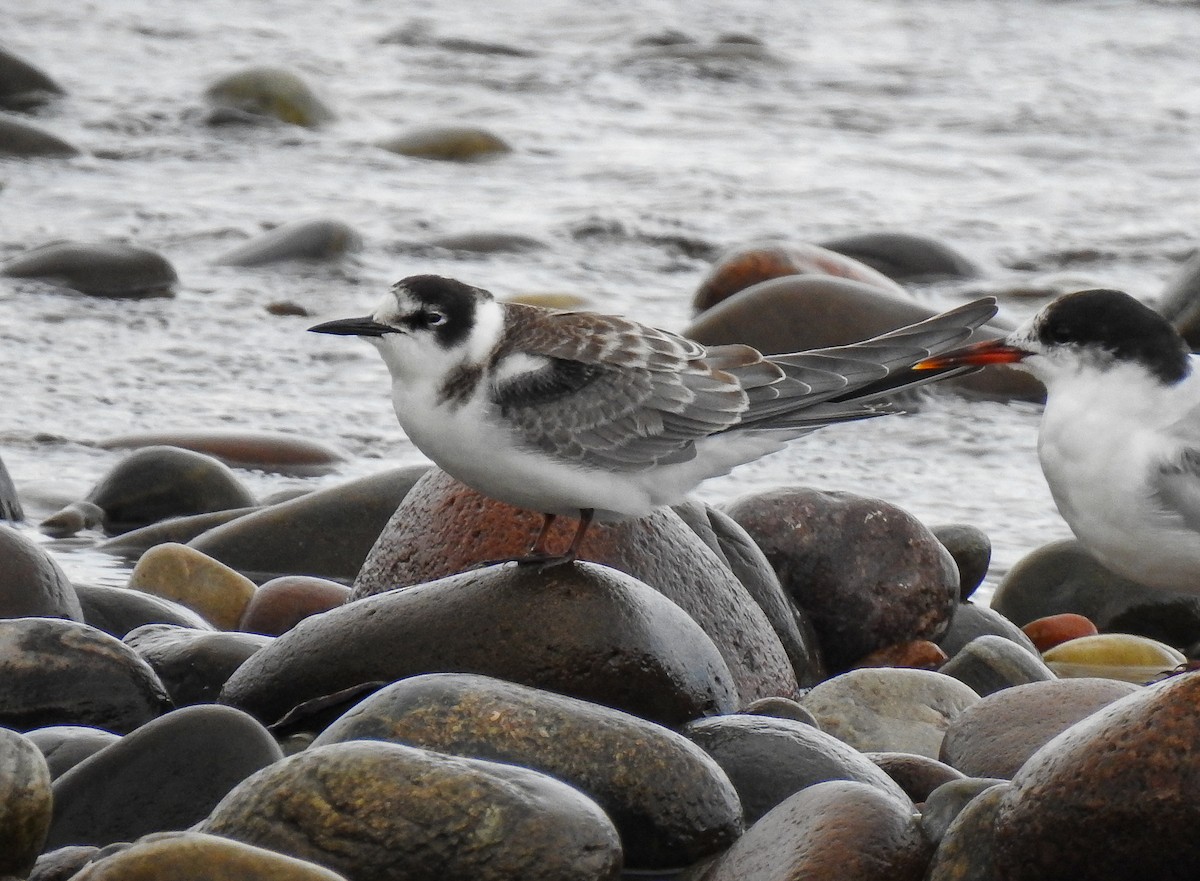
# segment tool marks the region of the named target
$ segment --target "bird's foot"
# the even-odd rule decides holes
[[[471,566],[471,571],[492,566],[514,563],[521,567],[531,567],[537,571],[541,571],[574,562],[576,557],[570,554],[531,553],[521,556],[481,561]]]

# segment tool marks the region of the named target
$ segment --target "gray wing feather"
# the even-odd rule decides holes
[[[1187,447],[1175,458],[1163,464],[1152,478],[1153,495],[1166,512],[1176,515],[1188,529],[1200,532],[1200,448]]]

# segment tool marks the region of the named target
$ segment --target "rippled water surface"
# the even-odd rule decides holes
[[[1191,3],[856,0],[802,3],[608,2],[381,3],[370,0],[198,0],[182,5],[123,0],[77,6],[0,0],[6,48],[45,69],[70,92],[34,120],[87,151],[80,159],[0,162],[0,261],[54,239],[122,239],[156,248],[172,261],[183,279],[173,300],[115,301],[86,298],[34,283],[0,279],[0,364],[7,396],[0,428],[0,451],[34,519],[85,493],[121,456],[89,445],[118,432],[220,426],[284,431],[337,444],[352,454],[342,471],[311,480],[245,473],[255,491],[324,484],[420,459],[399,432],[389,407],[385,369],[368,345],[303,333],[313,318],[271,316],[266,305],[286,300],[320,319],[365,313],[391,281],[417,271],[450,274],[505,295],[554,290],[585,295],[591,304],[674,329],[687,324],[691,295],[715,252],[759,238],[804,242],[884,228],[919,233],[950,243],[982,266],[986,277],[968,286],[912,292],[941,307],[989,291],[1119,286],[1150,300],[1193,246],[1200,223],[1200,9]],[[992,583],[1028,550],[1067,533],[1045,490],[1034,453],[1038,409],[936,396],[911,415],[825,431],[702,489],[714,501],[787,482],[879,495],[932,523],[960,521],[984,527],[996,544]],[[339,116],[325,128],[207,126],[202,92],[213,78],[254,63],[291,67],[317,88]],[[315,216],[339,218],[363,232],[365,250],[340,264],[215,267],[213,258],[273,224]],[[450,123],[484,125],[516,146],[507,158],[466,166],[401,158],[371,143],[411,127]],[[410,245],[440,235],[476,231],[521,233],[546,243],[534,251],[483,256],[413,251]],[[665,55],[641,44],[672,32],[706,44],[731,33],[761,40],[761,48]],[[73,577],[121,583],[124,572],[77,542],[55,547]],[[501,44],[524,52],[499,55],[446,47],[455,38]],[[1017,319],[1041,301],[1011,294],[1003,307]]]

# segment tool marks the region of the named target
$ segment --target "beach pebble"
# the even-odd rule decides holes
[[[1190,834],[1200,813],[1193,746],[1200,737],[1200,716],[1195,709],[1200,699],[1200,674],[1188,673],[1120,699],[1072,726],[1026,761],[1001,801],[995,824],[995,863],[999,875],[1009,881],[1031,881],[1054,877],[1084,881],[1133,878],[1184,879],[1200,875],[1200,837]]]
[[[25,158],[48,157],[69,157],[79,155],[81,151],[70,143],[43,128],[9,114],[0,112],[0,156]]]
[[[494,566],[358,600],[303,621],[245,662],[226,684],[221,700],[273,722],[301,703],[373,681],[389,682],[420,673],[450,671],[480,673],[593,701],[672,727],[699,716],[731,711],[738,704],[733,679],[713,643],[683,610],[629,575],[589,563],[539,570]]]
[[[920,669],[939,669],[948,659],[946,652],[936,644],[927,640],[911,640],[873,651],[854,662],[853,667],[906,667]]]
[[[982,697],[1007,688],[1032,682],[1053,680],[1058,677],[1038,656],[1008,639],[995,635],[982,635],[972,640],[942,666],[940,672],[953,677],[969,686]]]
[[[18,493],[10,475],[2,459],[0,459],[0,519],[12,522],[19,522],[24,520],[24,513]]]
[[[249,716],[231,708],[211,704],[174,710],[148,723],[74,767],[54,782],[54,816],[46,847],[80,844],[104,845],[120,841],[130,841],[149,832],[184,829],[203,819],[229,791],[255,772],[282,758],[282,753],[270,734]]]
[[[414,881],[604,881],[619,877],[622,853],[615,828],[596,803],[566,784],[532,770],[492,762],[461,758],[392,743],[357,741],[312,748],[276,763],[243,782],[218,805],[197,830],[261,846],[324,865],[355,879]]]
[[[503,155],[512,151],[512,147],[503,139],[486,129],[469,126],[441,126],[421,128],[409,131],[378,141],[377,145],[390,152],[410,157],[436,160],[466,162]]]
[[[26,732],[26,737],[38,747],[44,757],[52,779],[56,779],[80,762],[120,739],[118,735],[91,726],[59,725],[33,729]]]
[[[0,269],[0,274],[11,277],[36,278],[90,295],[105,297],[130,298],[173,296],[172,288],[178,280],[177,272],[164,257],[149,248],[117,242],[86,242],[64,241],[47,244],[22,253]]]
[[[798,722],[820,728],[814,715],[795,700],[779,697],[771,697],[757,700],[745,705],[739,712],[751,715],[758,715]]]
[[[69,504],[40,522],[37,527],[41,533],[54,538],[71,537],[84,530],[102,528],[104,519],[104,511],[98,506],[86,500],[79,500]]]
[[[1182,653],[1164,643],[1137,635],[1113,633],[1079,637],[1059,645],[1042,654],[1047,666],[1061,677],[1085,677],[1096,676],[1138,683],[1150,682],[1183,665],[1187,659]]]
[[[64,618],[76,621],[84,621],[83,610],[74,587],[57,562],[44,550],[17,530],[0,523],[0,618],[41,617]]]
[[[83,619],[85,623],[119,639],[136,628],[148,624],[168,624],[200,630],[214,630],[213,625],[196,612],[174,601],[137,590],[106,585],[79,584],[76,589],[83,611]]]
[[[750,534],[775,569],[786,592],[809,617],[817,634],[823,657],[831,672],[845,670],[861,657],[877,650],[914,639],[936,639],[947,627],[958,598],[957,570],[949,553],[911,514],[885,502],[843,492],[826,492],[801,486],[748,495],[726,506],[725,511]]]
[[[45,759],[35,744],[17,732],[0,727],[0,877],[24,878],[33,867],[42,850],[51,821],[52,806],[51,777]]]
[[[737,793],[716,761],[687,739],[663,727],[607,707],[489,677],[467,674],[431,674],[404,679],[375,693],[332,724],[313,743],[313,747],[353,740],[386,740],[455,755],[507,763],[539,771],[570,784],[597,802],[613,821],[621,837],[627,867],[664,868],[685,865],[726,848],[741,834],[741,809]]]
[[[1020,628],[992,608],[971,602],[962,602],[957,605],[949,626],[945,633],[937,639],[938,644],[951,658],[976,638],[986,635],[994,635],[1004,637],[1033,654],[1037,654],[1037,649]]]
[[[100,849],[93,846],[68,846],[44,852],[37,860],[32,871],[29,875],[28,881],[69,881],[100,853]]]
[[[525,234],[507,231],[492,231],[482,230],[440,235],[415,245],[415,251],[426,251],[434,249],[480,255],[517,254],[543,250],[548,247],[545,241]]]
[[[0,621],[0,678],[5,683],[0,693],[0,725],[22,730],[59,724],[96,726],[116,733],[125,733],[157,717],[171,706],[165,689],[150,666],[120,641],[84,624],[52,618],[22,618]]]
[[[935,843],[940,842],[951,824],[974,799],[991,788],[1007,784],[1007,779],[972,777],[963,777],[945,783],[930,793],[922,811],[921,820],[922,829],[929,840]]]
[[[692,302],[693,309],[699,313],[751,286],[774,278],[807,275],[830,276],[848,279],[903,297],[905,290],[889,278],[859,261],[817,245],[805,243],[769,244],[760,243],[741,246],[722,253],[700,282]]]
[[[1001,881],[996,871],[993,845],[994,827],[1001,801],[1010,787],[1006,784],[996,784],[986,788],[960,809],[942,835],[925,876],[925,881]]]
[[[1006,689],[988,696],[963,711],[948,727],[939,752],[941,760],[969,776],[1011,779],[1030,756],[1062,731],[1116,700],[1138,691],[1139,686],[1109,679],[1078,678],[1035,682]]]
[[[335,219],[315,218],[284,223],[243,243],[217,258],[217,264],[247,267],[258,266],[290,260],[328,261],[362,250],[363,239],[360,233],[348,224]]]
[[[863,754],[896,782],[915,805],[925,802],[933,791],[945,783],[965,777],[961,772],[945,763],[926,756],[900,752],[868,752]]]
[[[1182,596],[1170,596],[1130,606],[1107,620],[1104,628],[1106,632],[1132,634],[1147,637],[1167,644],[1181,651],[1190,658],[1200,657],[1200,597],[1186,595]]]
[[[128,587],[176,602],[192,610],[221,630],[235,630],[256,589],[254,582],[224,564],[189,546],[176,543],[165,543],[149,549],[141,556],[129,577]]]
[[[830,781],[810,786],[790,797],[753,825],[703,876],[703,881],[787,881],[791,879],[838,879],[842,881],[919,881],[933,849],[923,836],[912,805],[907,798],[898,798],[867,784],[850,781]]]
[[[221,77],[206,88],[204,97],[212,109],[209,122],[218,124],[232,122],[260,122],[270,120],[311,128],[334,119],[336,115],[314,92],[299,75],[289,70],[271,67],[250,67]]]
[[[976,278],[982,275],[979,267],[971,260],[943,242],[925,236],[893,231],[881,231],[849,235],[821,243],[824,247],[866,264],[893,280],[910,283]]]
[[[96,443],[97,448],[112,450],[135,449],[158,446],[167,446],[209,455],[229,466],[290,475],[310,476],[326,473],[347,460],[343,451],[323,442],[282,432],[220,429],[202,430],[145,432],[104,438]]]
[[[192,881],[348,881],[345,877],[321,866],[272,851],[217,836],[190,831],[161,833],[146,836],[118,851],[96,859],[80,872],[69,877],[74,881],[167,881],[172,878]]]
[[[199,514],[173,517],[102,540],[95,545],[97,550],[134,562],[147,550],[157,545],[172,542],[186,544],[209,531],[260,509],[266,505],[258,505],[253,507],[235,508]]]
[[[63,94],[64,90],[50,76],[28,61],[0,47],[0,107],[11,110],[24,111],[31,110],[44,104]]]
[[[930,527],[930,531],[948,549],[959,570],[960,601],[966,602],[982,583],[990,566],[992,550],[990,538],[982,529],[966,524],[944,524]]]
[[[349,600],[350,588],[337,582],[309,576],[295,575],[276,578],[261,585],[248,603],[238,624],[238,629],[250,633],[277,636],[288,631],[303,619],[342,605]]]
[[[682,729],[683,733],[712,756],[729,777],[740,797],[746,823],[751,824],[796,792],[814,784],[830,780],[851,780],[870,785],[901,800],[906,798],[902,789],[885,773],[861,753],[834,737],[804,723],[753,715],[735,714],[693,721]]]
[[[847,672],[819,684],[804,695],[800,702],[814,714],[823,730],[862,752],[908,752],[937,759],[945,731],[962,712],[979,701],[979,696],[965,684],[938,672],[897,668],[866,668]]]
[[[285,574],[301,574],[350,581],[357,575],[373,545],[406,494],[429,466],[409,466],[371,475],[306,494],[298,498],[270,506],[213,529],[190,541],[190,546],[242,572],[265,576],[264,580]]]
[[[1094,623],[1084,616],[1072,613],[1062,613],[1036,619],[1025,624],[1021,629],[1039,651],[1044,652],[1064,642],[1083,636],[1095,635],[1098,631]]]
[[[271,641],[271,637],[239,632],[214,632],[162,624],[148,624],[131,631],[123,640],[149,663],[158,675],[176,707],[215,702],[227,678],[248,658]]]
[[[615,524],[593,524],[581,548],[580,558],[604,564],[628,574],[663,594],[694,619],[717,647],[733,675],[741,704],[767,696],[794,696],[799,688],[792,664],[768,618],[736,577],[672,509],[662,508],[645,517]],[[541,516],[489,499],[435,468],[415,485],[391,518],[355,580],[353,597],[358,598],[467,570],[484,560],[509,559],[524,554],[541,524]],[[566,548],[577,522],[563,517],[550,532],[549,548]]]

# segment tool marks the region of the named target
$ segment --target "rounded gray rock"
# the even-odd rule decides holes
[[[0,618],[41,617],[62,618],[77,621],[84,621],[83,609],[74,587],[61,568],[48,553],[17,530],[0,523]]]
[[[10,277],[37,278],[94,296],[135,298],[172,295],[172,288],[179,278],[169,262],[156,252],[146,248],[117,242],[93,243],[66,241],[47,244],[24,252],[4,266],[0,273]]]

